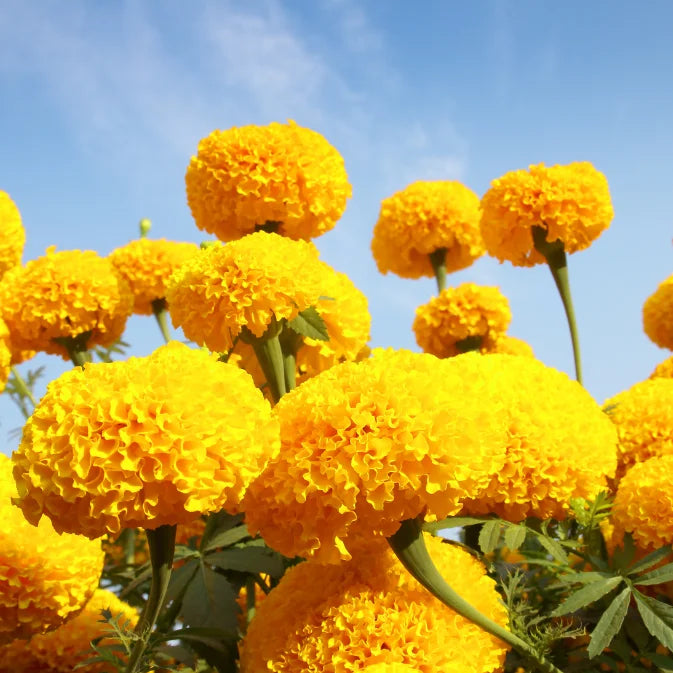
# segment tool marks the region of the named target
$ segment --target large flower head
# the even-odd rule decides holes
[[[535,357],[532,346],[525,341],[521,339],[507,335],[501,335],[493,344],[489,344],[487,348],[482,348],[482,352],[505,354],[529,357]]]
[[[168,279],[180,266],[196,254],[200,250],[196,244],[158,239],[141,238],[133,241],[122,247],[113,250],[109,255],[109,259],[128,283],[134,297],[133,313],[149,315],[153,313],[153,302],[165,300]]]
[[[90,365],[67,372],[53,382],[25,426],[19,450],[13,456],[20,505],[29,521],[36,522],[45,513],[58,531],[77,532],[93,538],[128,527],[156,528],[162,525],[191,523],[203,513],[224,509],[235,511],[246,487],[278,447],[278,424],[270,415],[270,407],[247,374],[233,365],[219,362],[205,352],[173,342],[144,358],[132,358],[124,362]]]
[[[493,349],[497,340],[505,334],[512,317],[508,300],[497,287],[479,286],[473,283],[465,283],[457,287],[444,289],[438,296],[431,299],[428,303],[417,308],[413,327],[418,345],[426,352],[441,358],[451,357],[467,350],[481,349],[486,350]]]
[[[547,167],[543,164],[531,165],[528,170],[512,171],[493,181],[491,187],[481,200],[481,229],[487,252],[502,262],[507,260],[516,266],[531,266],[544,262],[546,258],[534,248],[533,227],[545,228],[547,242],[562,241],[566,253],[572,253],[585,249],[609,226],[614,215],[607,180],[590,162],[577,162],[572,164]]]
[[[122,335],[133,305],[133,297],[127,284],[112,264],[92,251],[69,250],[57,252],[51,247],[44,256],[30,261],[23,267],[14,267],[7,272],[0,283],[0,303],[2,315],[10,330],[14,349],[22,351],[42,351],[68,357],[68,350],[56,340],[66,337],[74,338],[84,334],[88,335],[86,347],[110,345]]]
[[[463,499],[480,493],[504,461],[503,429],[489,421],[489,410],[479,399],[489,384],[485,379],[475,382],[459,379],[434,356],[407,352],[383,351],[362,362],[340,364],[308,380],[282,398],[273,411],[281,426],[281,451],[249,488],[243,505],[249,530],[261,532],[268,544],[289,556],[304,555],[329,563],[347,557],[360,535],[393,535],[403,520],[416,517],[426,509],[441,518],[458,512]]]
[[[10,337],[10,334],[6,324],[1,318],[0,321],[0,392],[2,392],[9,377],[13,354]]]
[[[241,673],[264,671],[282,673],[321,673],[327,670],[369,673],[484,673],[501,671],[508,647],[444,605],[409,576],[389,550],[375,546],[351,560],[336,566],[325,566],[309,561],[291,568],[258,608],[242,644]],[[506,611],[500,600],[493,580],[488,577],[482,564],[468,553],[434,538],[427,541],[435,564],[460,595],[484,614],[503,626],[507,624]]]
[[[10,459],[0,453],[0,518],[2,522],[0,529],[0,645],[17,638],[29,638],[34,634],[53,630],[82,609],[98,585],[103,566],[104,555],[100,543],[77,535],[58,535],[48,520],[41,521],[36,528],[27,522],[19,509],[12,505],[11,500],[16,494]]]
[[[646,301],[643,306],[643,326],[646,334],[657,346],[673,350],[673,274],[660,284],[657,289]]]
[[[245,126],[224,131],[216,130],[199,142],[197,155],[192,158],[186,173],[187,200],[197,226],[224,241],[236,240],[268,223],[275,223],[280,234],[296,239],[312,239],[331,229],[343,213],[352,192],[341,155],[321,134],[290,121],[286,124],[272,123],[267,126]]]
[[[109,628],[102,620],[101,610],[109,610],[113,617],[119,619],[120,626],[125,624],[131,630],[137,622],[138,615],[136,609],[121,601],[112,591],[97,589],[82,611],[57,629],[43,635],[35,635],[29,642],[25,640],[17,640],[0,647],[0,670],[15,673],[71,673],[76,667],[95,655],[90,646],[91,641],[101,639]],[[116,673],[118,668],[105,662],[89,663],[82,669],[88,673]],[[103,639],[100,645],[105,646],[109,642]]]
[[[180,326],[188,338],[217,352],[230,350],[235,340],[244,327],[259,338],[274,320],[292,319],[301,311],[316,304],[321,295],[320,282],[322,271],[316,247],[304,241],[294,241],[272,233],[257,232],[225,246],[217,245],[210,246],[179,268],[170,281],[167,297],[174,326]]]
[[[0,279],[7,270],[20,264],[25,242],[25,232],[22,223],[20,214],[18,209],[8,194],[0,189]]]
[[[417,278],[434,275],[429,255],[440,249],[446,249],[446,269],[450,272],[468,267],[484,253],[484,246],[479,228],[479,198],[474,192],[459,182],[448,181],[420,182],[413,183],[382,202],[379,218],[374,228],[371,246],[380,273],[392,272],[404,278]]]

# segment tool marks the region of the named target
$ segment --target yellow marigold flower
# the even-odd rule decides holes
[[[321,295],[320,282],[322,271],[316,247],[304,241],[294,241],[275,234],[257,232],[225,246],[213,245],[202,251],[177,270],[170,280],[167,297],[174,327],[180,326],[188,338],[219,353],[231,349],[234,339],[244,327],[258,337],[262,335],[273,320],[292,319],[301,311],[316,304]]]
[[[496,353],[522,356],[534,358],[535,356],[532,348],[526,341],[510,336],[504,335],[497,338],[493,344],[489,344],[487,348],[482,348],[482,352]]]
[[[134,305],[133,310],[134,314],[150,315],[153,311],[152,302],[165,299],[167,282],[174,271],[199,251],[198,245],[192,243],[171,241],[164,239],[157,240],[144,238],[133,241],[122,247],[116,249],[109,254],[109,259],[122,275],[129,285],[134,297]]]
[[[243,505],[249,530],[260,531],[269,545],[289,556],[311,556],[329,564],[351,556],[349,552],[361,534],[392,535],[403,520],[415,517],[426,509],[439,518],[458,512],[463,499],[480,493],[504,462],[503,430],[489,421],[490,411],[479,399],[490,383],[484,379],[474,382],[455,375],[433,356],[402,351],[380,351],[372,358],[356,363],[341,363],[303,383],[283,397],[273,410],[281,426],[281,452],[249,487]]]
[[[565,252],[572,253],[585,249],[609,226],[614,214],[606,178],[588,162],[577,162],[572,164],[547,167],[543,164],[531,165],[528,170],[512,171],[493,181],[491,187],[481,200],[481,230],[488,254],[503,262],[507,260],[516,266],[530,266],[545,262],[545,258],[534,247],[532,231],[537,225],[547,230],[546,241],[563,241]]]
[[[36,529],[26,521],[20,510],[12,505],[11,500],[16,494],[10,458],[0,454],[0,562],[0,645],[9,642],[15,638],[29,638],[35,633],[41,633],[55,629],[82,609],[98,585],[104,558],[100,544],[76,535],[58,535],[48,520],[43,520]]]
[[[444,289],[438,297],[433,297],[428,303],[417,308],[413,327],[416,337],[416,341],[423,351],[441,358],[453,357],[467,350],[481,349],[486,350],[493,348],[496,340],[504,335],[511,321],[511,313],[508,300],[497,287],[480,286],[473,283],[465,283],[457,287]]]
[[[607,487],[606,479],[614,476],[617,459],[617,437],[614,426],[586,390],[565,374],[546,366],[536,359],[509,355],[468,353],[444,361],[454,376],[470,381],[488,381],[473,397],[473,402],[488,410],[490,425],[498,425],[503,433],[499,440],[506,453],[504,466],[494,474],[486,490],[465,504],[465,512],[480,514],[494,513],[504,519],[519,521],[529,516],[562,519],[566,516],[569,499],[576,497],[591,498]],[[472,421],[465,413],[462,422]]]
[[[98,256],[95,252],[75,250],[55,252],[51,247],[44,256],[28,262],[24,267],[14,267],[7,272],[0,283],[0,303],[3,317],[9,327],[14,349],[20,351],[42,351],[68,357],[67,350],[53,340],[65,337],[74,337],[90,332],[86,346],[109,346],[122,335],[133,304],[133,297],[127,284],[109,261]]]
[[[378,220],[374,228],[371,250],[380,273],[392,272],[404,278],[432,277],[434,272],[428,255],[439,249],[446,249],[446,268],[449,273],[470,266],[485,250],[479,227],[479,198],[474,192],[459,182],[447,181],[416,182],[390,197],[383,200]]]
[[[2,392],[9,377],[11,364],[12,364],[12,349],[11,345],[10,334],[6,324],[1,318],[0,321],[0,392]]]
[[[657,365],[652,373],[649,378],[651,379],[656,378],[673,378],[673,355]]]
[[[673,379],[661,377],[640,382],[605,401],[604,409],[617,428],[619,439],[618,470],[617,476],[621,477],[633,464],[642,462],[654,456],[673,455]]]
[[[673,274],[660,284],[657,289],[646,301],[643,306],[643,324],[646,335],[658,346],[673,350]]]
[[[41,635],[34,635],[30,641],[16,640],[9,644],[0,647],[0,670],[15,673],[71,673],[76,665],[80,664],[95,655],[90,646],[91,641],[106,635],[107,625],[101,622],[101,610],[109,610],[114,617],[120,616],[120,623],[131,629],[135,626],[138,616],[135,609],[122,601],[112,592],[104,589],[97,589],[81,613],[74,617],[54,631]],[[88,673],[116,673],[117,668],[103,662],[90,664],[82,669]],[[105,646],[108,641],[104,639],[100,645]]]
[[[312,239],[330,230],[341,216],[352,193],[342,156],[322,135],[289,120],[288,124],[272,123],[267,126],[245,126],[222,131],[216,130],[199,142],[197,156],[192,157],[186,173],[187,200],[198,228],[215,235],[222,241],[232,241],[255,231],[257,227],[269,222],[278,223],[278,233],[294,239]]]
[[[507,649],[505,645],[444,605],[408,575],[389,550],[376,548],[336,566],[325,566],[309,561],[291,568],[276,587],[258,607],[241,647],[241,672],[318,673],[328,670],[347,672],[360,671],[383,673],[458,671],[462,673],[501,672]],[[428,539],[428,547],[438,568],[458,593],[484,614],[503,626],[507,625],[507,616],[492,579],[487,576],[483,565],[469,553],[435,539]]]
[[[21,221],[21,217],[18,209],[8,194],[0,189],[0,279],[6,271],[20,264],[25,242],[25,232]]]
[[[52,382],[25,427],[20,447],[14,455],[14,474],[19,490],[19,505],[32,523],[46,513],[58,531],[78,532],[92,538],[119,531],[123,527],[157,528],[162,525],[189,524],[203,513],[225,509],[235,511],[246,487],[278,447],[278,423],[271,417],[270,407],[246,373],[203,352],[173,341],[147,357],[106,364],[91,364],[71,370]]]

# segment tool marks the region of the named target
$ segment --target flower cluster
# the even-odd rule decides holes
[[[6,271],[20,264],[25,242],[25,232],[21,221],[21,217],[18,209],[8,194],[0,189],[0,279]]]
[[[535,357],[532,347],[526,342],[518,338],[506,335],[502,335],[496,339],[494,343],[486,348],[482,348],[482,352],[505,354],[529,357]]]
[[[341,155],[321,134],[291,122],[287,124],[273,123],[267,126],[248,126],[213,132],[199,142],[197,157],[192,157],[186,175],[187,199],[197,226],[224,241],[236,240],[268,223],[276,225],[278,233],[296,239],[308,239],[316,237],[331,229],[343,213],[352,192]]]
[[[643,306],[643,326],[646,334],[657,346],[673,350],[673,274],[660,284],[657,289],[646,301]]]
[[[28,519],[36,524],[45,513],[58,531],[77,532],[93,538],[128,527],[156,528],[160,525],[190,523],[204,513],[224,509],[235,511],[246,487],[278,448],[278,423],[271,418],[270,407],[247,374],[231,364],[221,363],[207,353],[173,342],[144,358],[132,358],[124,362],[90,365],[67,372],[53,382],[26,425],[18,451],[13,455],[20,505]]]
[[[572,164],[547,167],[542,164],[530,166],[528,170],[519,170],[507,173],[494,181],[482,199],[481,231],[487,252],[502,262],[506,260],[517,266],[532,266],[545,261],[545,257],[534,248],[532,229],[539,226],[546,230],[547,242],[562,241],[566,252],[571,253],[585,249],[610,225],[614,215],[606,177],[587,162],[577,162]]]
[[[450,272],[468,267],[484,253],[484,246],[479,228],[479,199],[475,193],[460,183],[450,181],[416,182],[382,202],[379,218],[374,229],[371,249],[380,273],[392,272],[404,278],[417,278],[434,275],[429,255],[439,249],[446,249],[446,269]]]

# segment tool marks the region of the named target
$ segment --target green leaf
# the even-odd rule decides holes
[[[479,534],[478,543],[483,553],[489,553],[493,551],[497,545],[501,531],[501,522],[498,520],[491,520],[484,524]]]
[[[181,611],[182,621],[186,627],[211,627],[234,631],[237,627],[237,617],[240,612],[236,599],[237,595],[226,578],[211,569],[202,563],[201,566],[188,586],[183,597]]]
[[[192,559],[172,572],[165,598],[165,605],[169,604],[180,597],[186,590],[187,586],[192,580],[201,565],[198,559]]]
[[[642,656],[655,664],[662,673],[670,673],[673,669],[673,658],[661,654],[656,652],[644,652]]]
[[[648,631],[664,645],[669,649],[673,649],[673,606],[668,605],[656,600],[645,596],[638,591],[634,591],[634,595],[639,612]]]
[[[552,557],[564,564],[568,564],[568,557],[562,546],[556,541],[543,535],[538,535],[537,539],[540,543]]]
[[[574,612],[596,601],[617,587],[623,580],[622,576],[611,577],[603,578],[583,587],[569,596],[552,612],[552,616],[560,616]]]
[[[667,545],[652,552],[646,556],[629,568],[629,575],[631,576],[636,575],[658,563],[672,553],[671,545]]]
[[[614,599],[602,615],[591,635],[591,639],[587,650],[590,658],[593,658],[604,650],[610,643],[621,627],[628,610],[631,594],[631,588],[627,585]]]
[[[566,584],[581,583],[587,584],[588,583],[592,583],[602,578],[613,576],[594,571],[589,571],[585,572],[572,573],[558,577],[560,581]]]
[[[215,539],[222,534],[241,525],[243,520],[243,514],[231,515],[225,511],[218,511],[207,516],[205,529],[201,539],[200,550],[203,551],[210,548],[215,548],[211,545]],[[219,546],[225,546],[220,543]]]
[[[673,563],[670,563],[651,571],[633,579],[634,584],[641,585],[653,585],[665,582],[673,581]]]
[[[330,339],[325,322],[319,314],[316,308],[312,306],[302,311],[293,319],[288,322],[289,327],[296,333],[313,339],[326,341]]]
[[[629,533],[625,533],[623,540],[623,546],[615,548],[612,557],[612,561],[614,569],[622,570],[626,569],[633,560],[635,552],[635,546],[632,535]]]
[[[240,542],[246,538],[250,537],[250,534],[246,526],[243,524],[230,529],[221,531],[213,535],[203,549],[204,552],[222,548],[229,547]]]
[[[204,558],[207,562],[222,569],[248,573],[265,573],[277,577],[283,574],[284,568],[282,557],[276,552],[266,547],[250,546],[232,548],[210,554]]]
[[[517,525],[510,525],[505,529],[504,539],[505,545],[512,551],[518,550],[525,540],[527,532],[525,526]]]
[[[435,534],[439,531],[459,527],[463,527],[486,523],[494,519],[483,517],[484,518],[470,517],[449,517],[438,521],[428,522],[423,523],[423,530]]]

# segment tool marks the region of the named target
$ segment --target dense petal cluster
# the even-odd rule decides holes
[[[270,406],[247,374],[235,366],[219,362],[205,352],[173,342],[144,358],[132,358],[125,362],[89,365],[67,372],[53,382],[25,426],[19,449],[13,456],[21,507],[29,520],[36,523],[45,513],[58,531],[78,532],[91,538],[117,532],[123,527],[155,528],[162,525],[188,524],[204,513],[221,509],[236,510],[246,487],[278,448],[278,424],[271,416]]]
[[[587,248],[610,224],[614,216],[607,179],[588,162],[577,162],[572,164],[547,167],[543,164],[529,166],[528,170],[512,171],[495,180],[482,199],[481,229],[487,252],[502,262],[506,260],[517,266],[532,266],[546,260],[534,247],[532,231],[537,225],[547,230],[546,241],[562,241],[566,252],[573,253]]]
[[[657,289],[646,301],[643,306],[643,326],[646,334],[657,346],[673,350],[673,274],[660,284]]]
[[[12,363],[12,349],[9,330],[5,322],[0,318],[0,391],[1,393],[4,389],[10,373],[10,367]]]
[[[481,398],[490,384],[487,380],[461,379],[434,356],[403,351],[378,351],[374,357],[361,362],[339,364],[309,380],[283,397],[273,410],[281,426],[281,452],[249,487],[243,506],[250,531],[260,531],[268,544],[287,555],[311,556],[329,564],[350,557],[349,550],[361,534],[392,535],[403,520],[415,517],[426,509],[441,518],[458,512],[464,498],[477,496],[504,463],[503,429],[490,422],[490,411]]]
[[[43,351],[68,357],[67,349],[54,340],[65,337],[75,337],[89,332],[87,347],[110,345],[122,335],[133,305],[133,297],[127,284],[112,264],[92,251],[69,250],[57,252],[51,247],[44,256],[30,261],[23,267],[14,267],[5,274],[0,285],[0,302],[2,316],[9,327],[14,349],[18,351]]]
[[[330,230],[341,216],[352,193],[342,156],[321,134],[290,121],[286,124],[274,123],[267,126],[245,126],[224,131],[216,130],[199,142],[197,156],[192,157],[186,173],[187,200],[197,226],[224,241],[232,241],[255,231],[257,226],[276,222],[280,234],[295,239],[312,239]]]
[[[604,409],[616,426],[619,438],[618,477],[623,475],[632,465],[642,462],[654,456],[673,455],[673,378],[660,377],[643,381],[605,401]]]
[[[149,316],[153,311],[153,302],[165,299],[168,279],[179,267],[199,251],[197,244],[157,239],[140,238],[110,252],[109,259],[128,283],[134,297],[133,313]]]
[[[337,566],[323,566],[311,561],[292,567],[259,607],[243,642],[241,657],[241,673],[264,671],[282,673],[321,673],[328,670],[385,673],[435,673],[442,671],[453,673],[483,673],[501,671],[507,648],[498,640],[442,604],[408,575],[389,550],[377,547]],[[506,612],[498,597],[493,580],[488,577],[482,564],[464,550],[429,538],[428,547],[438,568],[460,595],[484,614],[503,626],[507,624]]]
[[[379,218],[374,228],[371,249],[380,273],[392,272],[404,278],[417,278],[434,275],[429,255],[439,249],[446,249],[446,267],[449,272],[465,268],[484,253],[484,246],[479,228],[479,198],[474,192],[459,182],[450,181],[419,182],[411,184],[403,190],[382,201]]]
[[[606,479],[614,476],[617,459],[617,436],[614,426],[586,390],[565,374],[546,366],[536,359],[502,354],[464,354],[444,361],[453,371],[453,375],[468,380],[487,380],[487,384],[474,401],[489,410],[489,424],[499,423],[504,430],[499,440],[506,451],[504,467],[494,474],[488,487],[477,498],[465,504],[465,512],[481,514],[494,513],[505,519],[517,521],[529,516],[561,519],[565,517],[570,497],[591,498],[607,487]]]
[[[25,242],[25,232],[22,223],[20,214],[18,209],[8,194],[0,189],[0,279],[6,271],[20,264]]]
[[[26,521],[20,510],[12,505],[11,500],[16,494],[10,459],[0,453],[0,586],[0,645],[17,638],[29,638],[34,634],[55,629],[82,609],[98,585],[104,558],[100,543],[76,535],[58,535],[48,520],[42,520],[36,529]],[[0,670],[13,670],[1,666]]]
[[[89,646],[92,640],[101,638],[106,633],[107,625],[101,622],[101,610],[109,610],[121,625],[126,624],[128,629],[132,629],[136,624],[138,615],[135,609],[122,601],[112,592],[104,589],[97,589],[81,613],[71,619],[54,631],[41,635],[34,635],[30,641],[16,640],[0,648],[0,670],[15,673],[71,673],[75,667],[95,655]],[[88,673],[116,673],[116,667],[104,662],[89,664],[82,669]],[[104,640],[99,644],[104,647],[108,642]]]
[[[489,344],[486,348],[481,348],[482,352],[516,355],[528,357],[535,357],[533,349],[528,343],[521,339],[506,335],[504,335],[497,338],[493,344]]]
[[[673,378],[673,355],[657,365],[652,373],[649,378]]]
[[[182,266],[170,279],[167,297],[174,326],[181,326],[187,337],[214,351],[221,352],[231,349],[234,340],[244,327],[258,337],[262,335],[273,320],[292,319],[301,311],[316,304],[321,294],[322,263],[314,246],[304,241],[294,241],[275,234],[257,232],[225,246],[215,245],[208,247]]]
[[[417,343],[423,351],[441,358],[451,357],[467,350],[482,349],[486,351],[494,348],[497,340],[504,336],[512,317],[508,300],[497,287],[480,286],[473,283],[465,283],[457,287],[444,289],[438,296],[432,298],[428,303],[417,308],[413,327]]]

